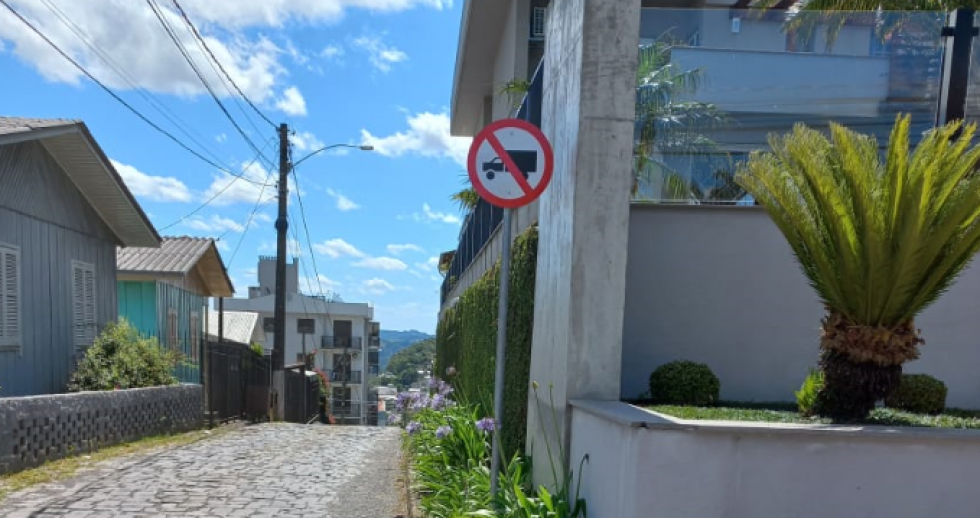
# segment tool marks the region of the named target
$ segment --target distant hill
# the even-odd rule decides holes
[[[382,329],[380,333],[382,348],[379,358],[379,368],[383,373],[386,368],[389,361],[394,354],[403,349],[417,342],[435,337],[434,336],[417,330],[399,331],[386,330]]]

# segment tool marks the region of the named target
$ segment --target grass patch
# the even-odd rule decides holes
[[[80,471],[92,467],[101,462],[120,457],[167,447],[183,446],[208,437],[213,437],[223,432],[228,427],[221,427],[210,430],[211,434],[206,434],[204,430],[199,430],[177,434],[154,436],[105,448],[92,452],[48,462],[40,466],[14,473],[0,476],[0,504],[4,501],[9,494],[35,485],[63,480],[71,477]]]
[[[746,421],[777,423],[832,424],[830,419],[805,417],[783,404],[773,405],[768,408],[755,404],[726,403],[725,406],[703,407],[656,405],[644,405],[645,408],[682,419],[693,420]],[[955,409],[948,409],[941,415],[929,415],[917,414],[885,408],[877,408],[871,412],[869,418],[856,424],[887,426],[922,427],[965,429],[980,429],[980,412]]]

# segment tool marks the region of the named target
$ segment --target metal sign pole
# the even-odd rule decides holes
[[[492,445],[491,472],[491,500],[496,497],[498,490],[498,482],[501,458],[500,434],[503,409],[503,394],[505,374],[505,352],[507,340],[507,324],[511,246],[511,238],[512,234],[511,221],[512,209],[505,208],[503,213],[502,228],[502,247],[499,280],[498,319],[496,351],[496,367],[494,391],[494,426]]]

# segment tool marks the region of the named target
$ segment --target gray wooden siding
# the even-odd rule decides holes
[[[100,327],[117,318],[116,271],[116,244],[111,232],[38,143],[0,147],[0,242],[19,246],[21,255],[21,282],[22,346],[20,352],[0,352],[0,397],[62,392],[77,360],[72,331],[72,259],[95,264],[96,278],[97,321]],[[11,148],[27,156],[19,156],[11,152]]]
[[[111,230],[87,201],[54,159],[48,154],[43,145],[37,142],[28,142],[0,147],[0,206],[45,222],[51,223],[85,235],[115,242],[116,238]]]

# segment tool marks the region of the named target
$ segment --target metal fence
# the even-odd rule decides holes
[[[503,209],[495,207],[481,198],[471,212],[466,216],[460,232],[458,245],[441,287],[441,303],[445,303],[449,294],[467,269],[493,235],[503,218]],[[538,66],[527,92],[520,106],[516,111],[515,117],[528,121],[540,127],[543,78],[543,61]]]
[[[206,354],[207,376],[206,383],[208,410],[213,419],[224,421],[242,418],[255,421],[266,419],[268,407],[268,397],[271,371],[269,360],[240,344],[208,342]]]
[[[284,418],[287,422],[298,423],[310,423],[318,419],[319,413],[319,379],[315,376],[308,376],[300,369],[287,369],[285,373],[285,385]]]

